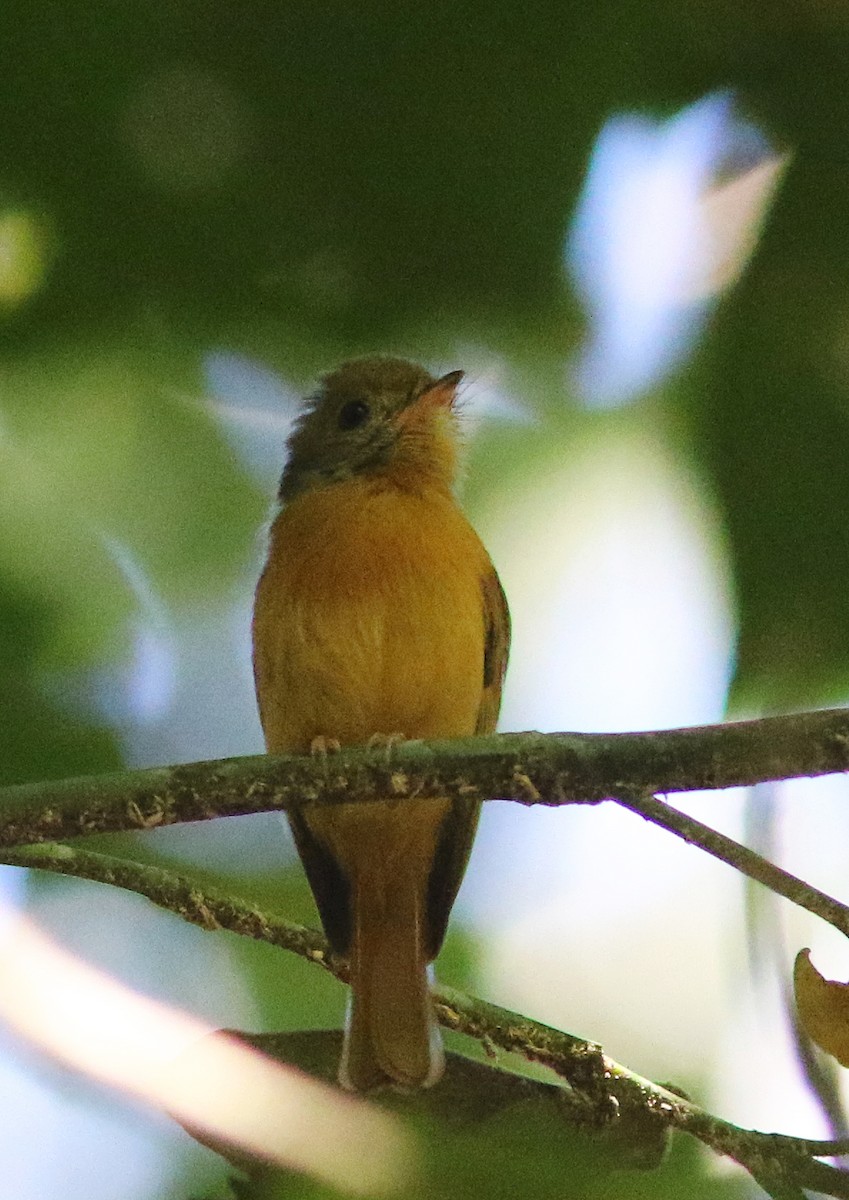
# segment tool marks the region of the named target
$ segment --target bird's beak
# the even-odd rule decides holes
[[[418,397],[415,403],[415,407],[442,408],[451,408],[455,401],[458,387],[464,376],[464,372],[460,370],[455,370],[444,375]]]

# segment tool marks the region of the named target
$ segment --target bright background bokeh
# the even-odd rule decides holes
[[[725,6],[534,6],[511,3],[328,11],[250,2],[212,15],[191,4],[79,5],[47,27],[23,4],[8,3],[0,22],[10,60],[0,90],[0,781],[8,783],[260,751],[250,666],[249,619],[265,524],[291,418],[318,373],[357,352],[401,352],[439,369],[463,368],[468,451],[462,499],[496,562],[512,607],[514,636],[501,728],[606,731],[671,727],[843,701],[849,694],[849,168],[846,163],[849,28],[842,10],[783,3],[762,18]],[[747,1125],[823,1137],[842,1126],[815,1095],[798,1060],[785,1002],[792,953],[807,944],[825,974],[849,976],[849,954],[837,933],[747,887],[734,872],[613,806],[542,811],[488,804],[439,973],[448,981],[599,1042],[642,1075],[673,1080],[720,1114]],[[339,1025],[345,994],[313,967],[228,934],[205,934],[116,889],[0,868],[3,904],[24,908],[55,940],[128,985],[213,1025],[268,1030]],[[165,1200],[226,1196],[225,1166],[164,1118],[47,1060],[9,1031],[0,1031],[0,1170],[18,1200]],[[823,890],[844,896],[849,786],[840,778],[677,799],[686,810],[769,853]],[[101,840],[111,851],[173,865],[311,925],[316,916],[283,823],[270,815]],[[695,1159],[674,1165],[652,1195],[754,1195],[749,1185]]]

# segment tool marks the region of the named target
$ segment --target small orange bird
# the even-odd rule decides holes
[[[303,752],[401,734],[412,738],[445,738],[492,732],[496,724],[509,644],[509,615],[504,593],[488,554],[451,493],[457,470],[459,427],[455,406],[460,370],[436,379],[421,367],[393,357],[371,357],[347,362],[324,379],[290,436],[266,564],[257,588],[253,620],[254,670],[260,712],[268,752]],[[470,852],[479,815],[479,804],[444,798],[396,802],[376,799],[373,803],[302,807],[288,817],[332,949],[349,961],[352,994],[339,1077],[343,1087],[365,1091],[388,1083],[412,1088],[434,1084],[443,1071],[443,1053],[430,998],[427,968],[440,948]]]

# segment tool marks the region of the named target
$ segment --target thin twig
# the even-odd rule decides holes
[[[262,912],[254,906],[206,883],[200,885],[189,877],[155,866],[59,843],[44,843],[2,851],[2,862],[8,865],[46,870],[55,873],[119,887],[144,896],[158,906],[205,930],[223,929],[278,946],[326,967],[343,980],[346,974],[339,963],[333,961],[327,942],[321,934],[298,924]]]
[[[683,840],[701,849],[794,903],[820,917],[849,937],[849,907],[772,863],[752,850],[653,796],[622,794],[613,798],[617,804],[643,817],[650,822],[671,832]]]
[[[672,1090],[645,1079],[605,1055],[597,1044],[554,1029],[515,1013],[445,987],[435,991],[436,1012],[442,1025],[548,1066],[591,1103],[600,1124],[626,1116],[647,1119],[689,1133],[720,1154],[731,1157],[745,1167],[776,1200],[796,1200],[805,1186],[844,1200],[849,1200],[849,1173],[816,1160],[845,1150],[844,1142],[812,1140],[745,1129],[710,1114]],[[339,978],[344,978],[344,967],[332,955],[324,938],[317,932],[261,912],[252,905],[163,869],[64,845],[46,844],[5,851],[3,860],[12,865],[35,867],[128,888],[204,929],[222,928],[280,946],[325,967]]]
[[[506,799],[528,804],[596,803],[627,789],[629,794],[717,789],[777,779],[822,775],[849,770],[849,710],[836,709],[677,730],[626,734],[520,733],[446,741],[401,743],[391,752],[354,748],[320,759],[308,755],[254,756],[10,787],[0,790],[0,846],[13,846],[96,833],[144,829],[167,824],[293,808],[306,803],[356,803],[383,796],[398,800],[439,795],[470,800]]]

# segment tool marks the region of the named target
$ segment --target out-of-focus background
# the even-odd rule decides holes
[[[842,4],[588,4],[458,0],[427,5],[201,4],[186,0],[41,6],[6,0],[0,22],[0,772],[3,784],[260,751],[250,671],[249,607],[288,423],[318,373],[357,352],[400,352],[440,369],[464,368],[469,453],[462,497],[497,564],[513,609],[514,642],[501,728],[616,730],[682,725],[846,701],[849,683],[849,13]],[[799,1062],[783,1001],[793,951],[808,944],[825,974],[849,975],[849,953],[835,933],[745,887],[732,871],[616,809],[536,811],[489,804],[439,972],[445,980],[601,1043],[644,1076],[672,1080],[732,1121],[816,1137],[840,1128],[840,1115],[814,1091]],[[133,988],[218,1025],[266,1031],[339,1025],[345,993],[320,971],[268,947],[194,929],[125,892],[3,868],[0,882],[6,906],[24,906],[56,940]],[[16,1200],[178,1200],[226,1195],[225,1166],[165,1119],[50,1062],[9,1032],[0,1032],[0,1170]],[[849,794],[843,779],[687,798],[683,807],[760,847],[823,889],[845,897]],[[312,925],[315,913],[281,821],[259,816],[110,840],[109,849],[175,866]],[[683,1148],[657,1178],[608,1180],[593,1196],[746,1196],[751,1186]],[[484,1152],[477,1193],[566,1195],[559,1173],[512,1155],[486,1183]]]

